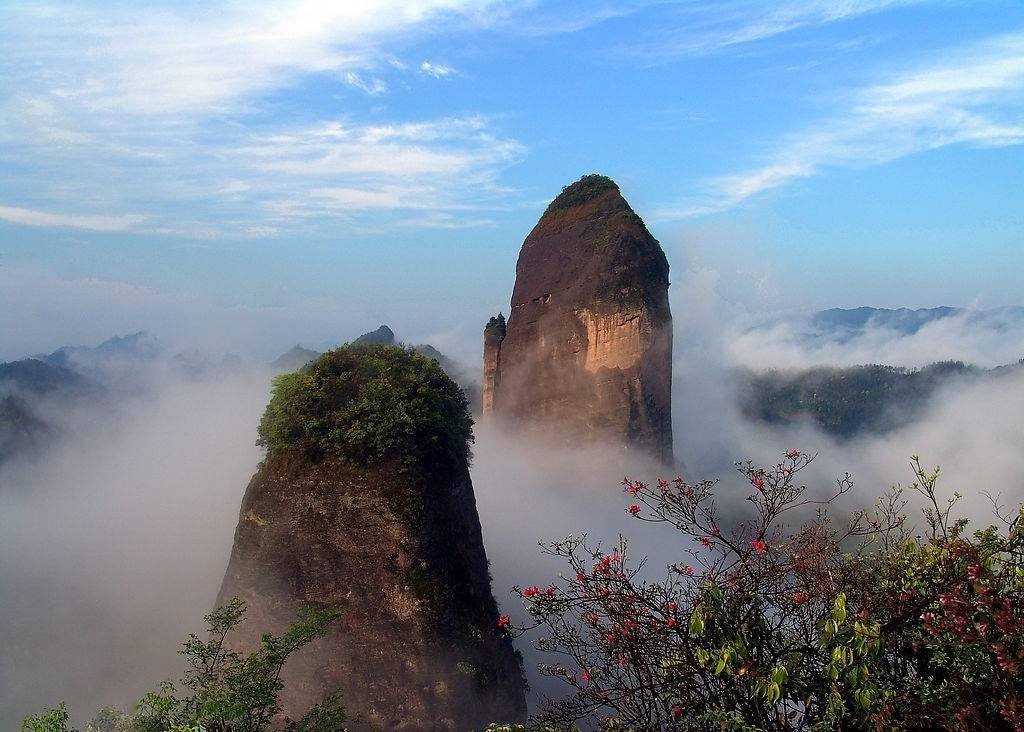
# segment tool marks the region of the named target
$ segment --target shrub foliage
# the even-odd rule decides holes
[[[315,460],[330,457],[355,466],[396,462],[402,467],[457,464],[467,460],[473,425],[466,397],[435,360],[397,346],[363,345],[344,347],[325,353],[298,372],[280,375],[273,381],[272,396],[259,425],[259,443],[273,453],[298,453]]]
[[[246,605],[236,598],[206,616],[207,632],[205,639],[191,634],[180,651],[187,660],[187,668],[180,684],[165,680],[157,690],[146,694],[128,715],[108,708],[86,728],[87,732],[263,732],[274,728],[285,732],[340,732],[348,718],[339,690],[312,708],[299,720],[286,719],[280,724],[274,724],[281,709],[278,697],[284,687],[280,671],[293,652],[326,633],[330,624],[340,616],[340,610],[304,609],[292,626],[279,636],[265,634],[258,649],[245,656],[230,649],[227,636],[244,620]],[[67,707],[62,704],[24,720],[20,732],[69,732]]]
[[[583,176],[577,181],[563,188],[562,192],[551,202],[545,211],[544,215],[576,206],[587,202],[609,190],[617,190],[618,188],[614,181],[606,176],[598,174],[589,174]]]

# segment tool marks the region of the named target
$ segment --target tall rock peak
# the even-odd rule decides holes
[[[220,592],[220,603],[237,596],[249,605],[239,650],[255,648],[262,632],[281,633],[301,606],[341,607],[345,612],[326,636],[292,658],[285,668],[284,714],[294,714],[341,687],[348,707],[376,728],[395,730],[481,729],[492,721],[521,721],[527,712],[521,670],[509,638],[497,627],[498,611],[492,592],[468,462],[472,425],[465,396],[434,360],[396,346],[352,345],[326,353],[300,371],[279,376],[258,432],[269,453],[246,489],[229,564]]]
[[[484,331],[483,374],[481,413],[484,417],[493,413],[494,395],[497,388],[500,372],[500,353],[501,345],[506,335],[506,321],[503,314],[499,314],[491,318],[486,325]]]
[[[667,462],[672,460],[671,395],[672,324],[668,299],[669,267],[664,252],[612,180],[602,175],[589,175],[568,186],[552,202],[524,242],[518,260],[509,318],[500,341],[485,330],[485,392],[491,386],[490,410],[484,410],[519,428],[563,437],[566,442],[577,442],[582,438],[642,449]]]

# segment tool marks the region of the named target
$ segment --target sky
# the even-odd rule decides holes
[[[1,3],[0,26],[0,360],[146,328],[177,343],[267,355],[298,341],[313,347],[341,341],[386,322],[410,340],[475,344],[487,316],[507,309],[519,247],[550,199],[583,173],[611,175],[667,251],[677,289],[714,270],[726,295],[749,312],[861,306],[1022,305],[1019,282],[1024,250],[1024,1],[962,2],[915,0],[648,1],[604,3],[414,0],[405,2]]]

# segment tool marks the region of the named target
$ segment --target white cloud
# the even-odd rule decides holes
[[[350,85],[363,91],[371,96],[377,96],[387,92],[387,85],[382,79],[378,78],[365,79],[360,74],[353,72],[346,72],[344,76],[345,81]]]
[[[761,166],[704,181],[701,193],[659,212],[661,218],[683,218],[728,210],[757,195],[818,174],[831,168],[876,165],[913,154],[955,144],[995,147],[1024,144],[1024,33],[1018,32],[957,50],[938,63],[898,76],[892,81],[863,88],[844,99],[844,110],[780,141],[771,157]]]
[[[786,320],[764,327],[749,328],[749,324],[739,324],[731,331],[723,349],[734,363],[757,369],[799,369],[817,366],[850,366],[878,363],[916,368],[946,360],[960,360],[986,369],[1015,362],[1024,355],[1024,324],[1018,316],[1004,318],[968,310],[959,315],[936,320],[926,324],[915,332],[907,333],[872,322],[862,331],[842,338],[808,337],[799,324]]]
[[[53,64],[46,70],[49,83],[45,88],[51,96],[75,102],[93,110],[162,115],[186,111],[205,114],[211,108],[224,109],[256,93],[283,86],[297,74],[321,73],[345,75],[373,67],[382,57],[376,47],[386,37],[418,30],[440,19],[455,16],[469,16],[494,3],[490,0],[384,0],[342,3],[302,0],[261,4],[228,4],[194,8],[140,8],[115,14],[100,9],[74,5],[6,8],[8,31],[4,35],[16,77],[25,67],[18,61],[45,59]]]
[[[228,3],[195,8],[136,6],[113,13],[107,8],[82,5],[0,7],[0,72],[6,81],[0,93],[0,161],[26,173],[0,178],[0,186],[15,185],[50,209],[83,212],[74,216],[10,209],[3,218],[21,224],[115,230],[135,228],[151,233],[200,238],[270,236],[288,230],[280,211],[318,209],[321,216],[356,210],[387,216],[389,199],[406,208],[407,196],[395,194],[400,183],[409,191],[421,190],[428,175],[433,196],[415,198],[416,204],[458,207],[495,199],[498,170],[519,156],[524,146],[493,131],[491,120],[471,115],[448,119],[378,121],[360,124],[349,120],[366,111],[357,99],[349,110],[331,103],[332,113],[313,105],[299,117],[268,97],[314,77],[321,83],[354,88],[376,98],[389,90],[388,75],[429,73],[440,78],[457,72],[451,67],[429,62],[411,68],[386,50],[390,45],[438,30],[485,22],[485,10],[499,0],[390,0],[336,3],[306,1],[255,5]],[[348,190],[349,207],[338,197],[326,207],[310,192],[321,189]],[[146,218],[109,216],[108,211],[145,211]]]
[[[420,66],[421,73],[440,79],[448,78],[456,73],[455,69],[447,65],[438,63],[434,63],[427,61],[423,61]]]
[[[144,216],[134,215],[111,216],[105,215],[72,215],[48,212],[25,208],[0,205],[0,220],[22,225],[51,227],[74,228],[105,232],[126,231],[145,220]]]
[[[706,55],[768,39],[803,28],[832,24],[901,6],[920,4],[931,0],[789,0],[777,2],[762,2],[758,0],[726,0],[718,2],[701,2],[683,3],[674,8],[677,16],[670,28],[647,42],[620,46],[618,53],[646,64],[659,64],[682,58]]]

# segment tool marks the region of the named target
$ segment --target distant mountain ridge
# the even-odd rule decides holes
[[[462,365],[447,356],[430,344],[416,344],[408,346],[411,350],[432,359],[437,360],[442,369],[462,388],[475,409],[479,402],[479,386]],[[304,348],[301,344],[297,344],[272,362],[270,366],[275,373],[284,373],[299,370],[321,355],[320,351]],[[382,324],[377,329],[365,333],[352,340],[349,345],[407,345],[398,340],[393,330],[387,324]]]
[[[894,331],[901,335],[913,335],[929,324],[951,318],[965,318],[971,323],[979,326],[999,329],[1011,324],[1024,324],[1024,306],[1011,306],[988,309],[980,309],[946,306],[916,309],[902,308],[892,309],[864,306],[855,308],[833,308],[814,312],[808,317],[786,318],[789,322],[806,323],[806,337],[822,337],[844,341],[863,333],[870,328],[881,328]]]
[[[162,355],[163,349],[155,337],[146,331],[140,331],[124,336],[115,336],[94,347],[80,346],[64,346],[49,354],[39,355],[33,357],[55,366],[60,366],[87,375],[103,376],[121,370],[134,367],[140,362],[150,362]]]
[[[199,351],[189,350],[170,355],[152,334],[144,330],[126,335],[112,337],[95,346],[63,346],[50,353],[0,364],[0,465],[16,456],[31,456],[39,453],[74,429],[69,427],[68,415],[72,410],[87,409],[91,416],[102,421],[112,419],[123,399],[152,393],[158,381],[156,367],[185,378],[194,379],[241,368],[239,357],[226,356],[218,363]]]
[[[54,422],[51,414],[40,408],[41,403],[59,404],[65,409],[81,404],[90,399],[99,399],[106,392],[102,385],[66,367],[33,358],[0,364],[0,464],[17,455],[35,454],[60,436],[61,430]]]

